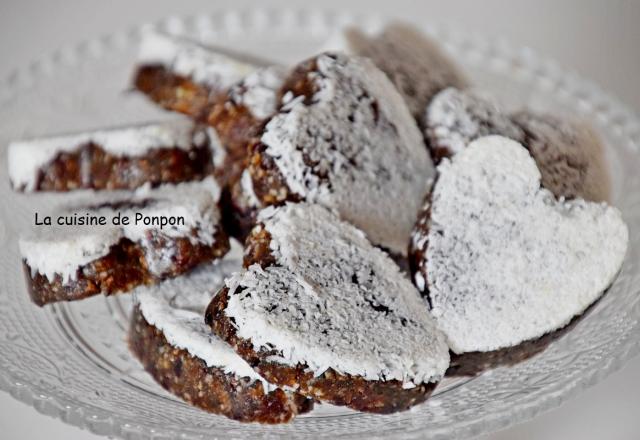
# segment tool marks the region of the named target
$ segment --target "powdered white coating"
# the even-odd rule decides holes
[[[508,115],[502,112],[498,104],[471,91],[458,89],[450,87],[435,95],[425,112],[424,119],[425,135],[429,142],[431,148],[446,149],[449,156],[460,152],[472,141],[480,137],[494,134],[504,136],[519,141],[524,140],[524,134],[518,125],[514,123]]]
[[[265,119],[274,113],[278,104],[278,92],[285,79],[286,71],[283,67],[276,66],[261,68],[250,74],[246,77],[238,84],[231,88],[230,95],[232,100],[237,104],[244,105],[251,113],[255,118],[261,120]]]
[[[8,149],[8,159],[9,175],[13,186],[28,191],[34,190],[37,182],[39,172],[61,153],[74,152],[89,144],[93,144],[100,147],[108,153],[115,156],[140,157],[152,150],[167,148],[175,148],[188,149],[204,145],[209,141],[206,130],[196,128],[187,118],[168,122],[147,124],[103,130],[92,131],[63,136],[10,142]]]
[[[426,242],[427,280],[433,315],[446,335],[451,349],[456,353],[494,350],[519,344],[563,327],[595,301],[614,280],[623,262],[628,242],[628,231],[619,211],[611,207],[578,199],[558,202],[549,191],[540,187],[540,173],[526,149],[516,142],[503,137],[491,136],[476,140],[451,160],[445,159],[438,168],[439,177],[432,194],[428,237]]]
[[[208,86],[213,90],[223,91],[255,70],[255,65],[203,45],[187,38],[156,32],[150,32],[143,35],[137,61],[141,65],[150,65],[159,64],[176,74],[190,79],[195,82]]]
[[[203,321],[206,308],[213,297],[224,284],[224,279],[242,267],[242,249],[239,243],[232,239],[230,252],[220,261],[200,267],[187,275],[171,279],[154,286],[142,286],[133,291],[134,299],[146,321],[161,331],[169,344],[177,348],[185,350],[192,356],[200,359],[209,367],[219,368],[226,373],[261,381],[267,392],[275,388],[260,376],[227,344],[214,335],[209,326]]]
[[[349,221],[367,233],[371,241],[399,254],[405,254],[410,231],[434,170],[417,127],[401,97],[383,73],[368,60],[344,55],[323,54],[317,57],[317,70],[310,75],[316,90],[311,103],[305,103],[302,95],[291,100],[268,123],[261,139],[291,191],[308,201],[322,204],[338,211],[343,220]]]
[[[240,181],[241,192],[244,197],[242,201],[246,206],[244,207],[251,208],[261,208],[263,205],[255,193],[252,180],[249,171],[245,169],[242,173]]]
[[[214,167],[217,169],[225,164],[225,162],[227,155],[226,149],[224,148],[216,130],[211,127],[207,127],[206,132],[209,139],[210,146],[212,154],[212,159]]]
[[[174,238],[188,237],[191,242],[212,245],[220,222],[220,215],[217,206],[220,190],[212,177],[199,182],[193,182],[176,185],[165,185],[152,189],[144,187],[135,192],[135,196],[123,198],[121,194],[108,201],[106,206],[85,208],[72,208],[52,214],[54,226],[40,226],[20,238],[19,245],[21,254],[30,268],[33,275],[40,273],[52,281],[58,273],[65,283],[76,278],[78,269],[108,254],[111,247],[123,238],[127,238],[142,245],[150,271],[160,276],[171,261],[171,255],[159,253],[148,246],[148,230],[160,230],[163,235]],[[56,226],[56,220],[59,215],[72,215],[73,213],[106,216],[106,226]],[[135,213],[150,217],[160,217],[181,216],[184,220],[184,224],[169,226],[134,224]],[[131,219],[131,223],[127,225],[113,225],[113,219],[118,213]],[[145,203],[139,206],[112,207],[112,204],[123,203]],[[90,202],[83,206],[91,206]]]
[[[290,366],[305,364],[317,377],[330,368],[338,372],[378,381],[399,380],[407,389],[421,383],[439,381],[449,364],[448,348],[417,291],[386,254],[369,243],[362,232],[319,205],[302,203],[263,209],[258,218],[271,236],[270,250],[277,263],[264,269],[256,264],[228,279],[229,299],[225,314],[234,320],[238,336],[251,340],[256,349],[267,348],[282,352],[281,356],[271,356],[270,360]]]

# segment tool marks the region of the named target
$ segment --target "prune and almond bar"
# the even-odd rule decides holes
[[[185,38],[154,32],[144,35],[141,45],[137,72],[134,78],[134,87],[164,108],[184,113],[209,125],[215,132],[220,147],[217,156],[219,160],[215,167],[215,175],[223,188],[222,201],[226,227],[233,236],[244,238],[255,221],[255,213],[262,206],[251,194],[247,178],[240,179],[247,165],[247,153],[250,145],[261,130],[264,121],[276,111],[280,101],[280,90],[287,70],[277,65],[267,65],[263,61],[229,54],[218,49],[207,47]]]
[[[313,401],[294,392],[283,390],[269,383],[256,372],[224,342],[214,335],[204,321],[204,312],[210,300],[224,282],[224,278],[241,268],[242,250],[236,241],[229,253],[221,260],[198,268],[188,275],[165,281],[157,285],[140,287],[133,292],[135,306],[133,311],[129,333],[129,345],[133,353],[157,382],[167,390],[191,404],[204,410],[243,422],[282,423],[290,421],[297,415],[310,411],[313,406]]]
[[[243,240],[254,224],[257,211],[264,206],[253,192],[253,184],[247,167],[250,148],[261,131],[265,120],[275,113],[280,101],[280,90],[286,77],[286,70],[277,66],[273,66],[258,69],[230,88],[226,95],[211,106],[207,118],[207,123],[216,130],[225,154],[224,165],[217,168],[216,176],[223,186],[222,204],[225,215],[225,224],[230,234]]]
[[[433,176],[433,167],[416,124],[402,98],[388,78],[368,59],[341,54],[324,53],[298,65],[288,77],[282,90],[282,104],[274,116],[268,119],[257,141],[250,146],[248,166],[253,192],[263,206],[299,201],[318,203],[337,211],[343,219],[352,223],[365,232],[373,243],[397,254],[405,255],[410,231],[427,190],[427,183]]]
[[[153,190],[141,189],[133,196],[118,196],[97,206],[90,203],[63,211],[51,217],[72,218],[72,213],[106,218],[105,226],[58,226],[55,220],[52,226],[37,226],[32,233],[22,236],[19,241],[30,296],[38,306],[58,301],[71,301],[102,293],[108,295],[131,290],[138,285],[151,284],[187,273],[202,263],[212,261],[223,256],[229,249],[228,237],[221,226],[217,202],[220,191],[211,177],[201,182],[187,183],[175,186],[166,185]],[[112,219],[117,216],[130,219],[128,225],[114,225]]]
[[[205,117],[207,108],[213,102],[233,85],[260,67],[266,65],[263,61],[237,54],[233,54],[221,49],[205,45],[190,38],[155,31],[144,34],[140,46],[136,69],[133,79],[134,87],[146,95],[154,102],[166,109],[183,113],[197,119]]]
[[[198,126],[185,119],[159,123],[152,123],[36,139],[16,141],[9,145],[8,153],[9,175],[13,188],[19,191],[70,191],[80,189],[134,189],[146,184],[156,186],[166,183],[177,183],[194,180],[200,180],[213,173],[217,139],[211,129],[204,126]]]
[[[277,385],[289,387],[310,398],[367,412],[388,413],[404,410],[427,399],[449,365],[448,347],[415,289],[386,254],[369,243],[362,232],[319,205],[297,203],[262,210],[258,216],[259,223],[247,240],[244,263],[247,268],[227,279],[226,285],[207,308],[206,321],[217,335],[228,343],[266,380]]]
[[[521,144],[502,136],[487,136],[472,142],[460,152],[438,165],[438,176],[413,232],[410,248],[410,260],[415,284],[430,305],[431,313],[444,333],[453,353],[451,374],[475,374],[485,368],[513,364],[543,350],[550,342],[560,336],[601,297],[617,276],[625,256],[628,242],[628,230],[618,210],[603,203],[588,202],[583,199],[558,199],[541,185],[541,174],[533,158]]]

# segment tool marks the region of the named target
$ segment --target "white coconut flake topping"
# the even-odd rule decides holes
[[[364,231],[373,242],[400,254],[405,254],[410,232],[420,205],[427,190],[427,182],[433,175],[433,168],[416,125],[401,97],[383,73],[369,61],[363,58],[324,54],[317,57],[317,71],[311,74],[317,91],[308,105],[302,96],[292,99],[268,123],[261,139],[291,190],[308,201],[322,204],[338,211],[343,220],[349,221]]]
[[[137,62],[142,65],[161,65],[179,75],[189,78],[193,81],[207,86],[214,90],[223,91],[252,72],[256,69],[256,65],[209,47],[187,38],[156,32],[150,32],[144,34],[142,39]]]
[[[192,242],[212,245],[221,220],[217,206],[220,190],[212,177],[199,182],[193,182],[176,185],[165,185],[152,189],[143,187],[135,192],[133,196],[123,197],[121,192],[112,198],[102,197],[101,206],[93,207],[89,201],[79,204],[90,208],[76,207],[53,213],[53,226],[40,226],[20,238],[19,243],[21,254],[33,274],[38,273],[45,275],[51,281],[59,274],[65,283],[76,278],[77,269],[108,254],[111,247],[124,238],[140,243],[145,250],[147,263],[151,272],[160,276],[171,262],[171,253],[159,253],[150,246],[146,246],[149,239],[147,233],[151,230],[160,230],[163,235],[174,238],[186,237]],[[70,216],[76,213],[81,216],[87,213],[93,216],[105,216],[106,226],[58,226],[55,219],[59,216]],[[180,217],[184,220],[181,224],[160,226],[156,224],[134,223],[136,213],[149,218]],[[119,212],[121,217],[127,217],[132,221],[127,225],[113,225],[113,219]]]
[[[112,245],[116,244],[122,237],[122,232],[116,228],[106,228],[76,227],[72,233],[68,228],[51,227],[20,238],[19,245],[22,257],[30,268],[32,274],[41,273],[52,281],[57,273],[66,281],[76,278],[77,269],[108,254]]]
[[[157,216],[180,216],[184,218],[184,225],[165,226],[162,230],[163,234],[172,237],[180,237],[188,235],[193,229],[197,230],[196,240],[201,243],[208,244],[213,244],[213,236],[219,227],[221,217],[217,204],[219,200],[221,191],[213,177],[208,177],[200,181],[187,182],[175,185],[167,184],[154,188],[147,186],[141,188],[136,191],[133,201],[150,199],[150,203],[142,208],[133,208],[134,211],[150,217]],[[125,235],[132,240],[142,239],[149,227],[142,226],[128,225],[124,227]]]
[[[458,153],[464,149],[470,142],[480,137],[490,135],[501,135],[521,142],[524,138],[524,133],[517,124],[512,121],[508,114],[501,110],[499,104],[470,90],[460,90],[452,87],[439,92],[433,99],[427,108],[424,117],[425,135],[430,141],[432,148],[446,148],[450,155]]]
[[[13,186],[28,191],[34,190],[40,171],[61,153],[74,152],[89,144],[93,144],[100,147],[109,154],[117,156],[136,157],[143,156],[151,150],[167,148],[175,148],[188,149],[205,145],[209,142],[207,131],[194,126],[193,122],[185,119],[180,120],[93,131],[61,136],[28,140],[21,140],[10,143],[8,150],[8,159],[9,175]]]
[[[241,193],[243,197],[242,201],[247,207],[254,208],[261,208],[264,206],[255,193],[252,180],[249,171],[245,169],[241,175],[240,183]]]
[[[433,315],[446,335],[451,349],[456,353],[494,350],[519,344],[563,327],[575,316],[582,314],[613,282],[622,265],[628,242],[628,231],[619,211],[611,207],[578,199],[570,201],[556,200],[549,191],[540,187],[540,173],[526,149],[516,142],[500,136],[489,136],[475,141],[451,160],[445,159],[438,168],[439,176],[432,194],[426,255],[428,289]]]
[[[288,365],[306,364],[315,375],[320,375],[328,369],[377,381],[400,380],[407,389],[421,383],[439,381],[449,364],[448,348],[417,291],[386,254],[369,243],[363,233],[321,206],[302,203],[267,209],[260,212],[259,219],[271,236],[270,249],[277,263],[264,269],[256,264],[228,279],[229,299],[225,314],[234,320],[238,336],[251,340],[256,348],[276,349],[282,356],[272,356],[269,360]]]
[[[227,152],[222,143],[216,130],[211,127],[207,127],[206,132],[209,138],[209,141],[212,154],[212,161],[215,168],[218,169],[226,164]]]
[[[158,285],[139,287],[133,291],[134,299],[146,321],[161,331],[169,344],[177,348],[185,350],[191,355],[203,361],[208,367],[218,368],[229,374],[261,381],[267,392],[275,388],[254,371],[231,347],[213,334],[210,328],[204,321],[205,310],[211,300],[224,284],[224,279],[242,267],[242,249],[239,243],[232,239],[230,252],[220,261],[200,267],[187,275],[165,281]]]
[[[286,69],[278,66],[271,66],[269,67],[261,68],[250,74],[239,83],[231,88],[230,94],[233,101],[238,104],[243,105],[247,108],[256,119],[262,120],[273,114],[276,110],[278,103],[278,93],[285,79]]]

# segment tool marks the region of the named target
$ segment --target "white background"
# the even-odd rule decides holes
[[[640,113],[640,0],[610,0],[450,1],[444,2],[391,0],[387,1],[327,0],[318,3],[289,1],[253,2],[240,0],[198,1],[154,0],[150,1],[96,0],[28,0],[18,1],[0,0],[0,79],[13,70],[58,48],[76,43],[87,38],[173,15],[190,15],[219,9],[270,5],[321,6],[327,9],[346,9],[363,12],[371,11],[391,17],[403,17],[426,22],[441,22],[489,35],[506,37],[515,44],[528,46],[601,85]],[[488,436],[487,439],[582,439],[632,440],[640,438],[640,359],[636,358],[622,370],[566,404],[531,421]],[[0,392],[0,439],[95,439],[99,437],[39,414],[33,409]]]

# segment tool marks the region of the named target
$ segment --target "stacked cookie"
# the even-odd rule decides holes
[[[186,114],[190,119],[13,143],[8,151],[12,184],[19,191],[67,191],[87,188],[104,201],[83,205],[80,211],[109,218],[134,213],[144,216],[183,214],[187,222],[176,226],[126,225],[60,231],[50,228],[20,239],[31,296],[37,304],[78,299],[99,293],[133,292],[135,301],[129,337],[131,350],[160,385],[197,407],[241,421],[282,423],[311,410],[315,403],[325,402],[375,414],[402,411],[426,400],[446,374],[477,374],[489,368],[512,364],[532,356],[571,328],[613,283],[626,253],[628,232],[619,212],[607,204],[609,189],[602,143],[585,124],[527,110],[507,111],[469,88],[467,79],[434,43],[410,27],[393,23],[377,35],[350,28],[326,45],[330,50],[287,68],[170,35],[151,33],[144,38],[133,81],[135,88],[164,109]]]
[[[202,266],[185,276],[166,281],[158,286],[136,289],[136,305],[131,317],[130,348],[149,372],[163,387],[192,404],[209,411],[241,421],[250,421],[266,423],[281,423],[289,421],[297,414],[309,411],[313,406],[313,401],[292,390],[279,388],[268,382],[256,372],[222,340],[215,337],[203,319],[204,312],[211,298],[224,283],[224,279],[241,268],[242,250],[238,242],[232,241],[231,251],[219,262]]]

